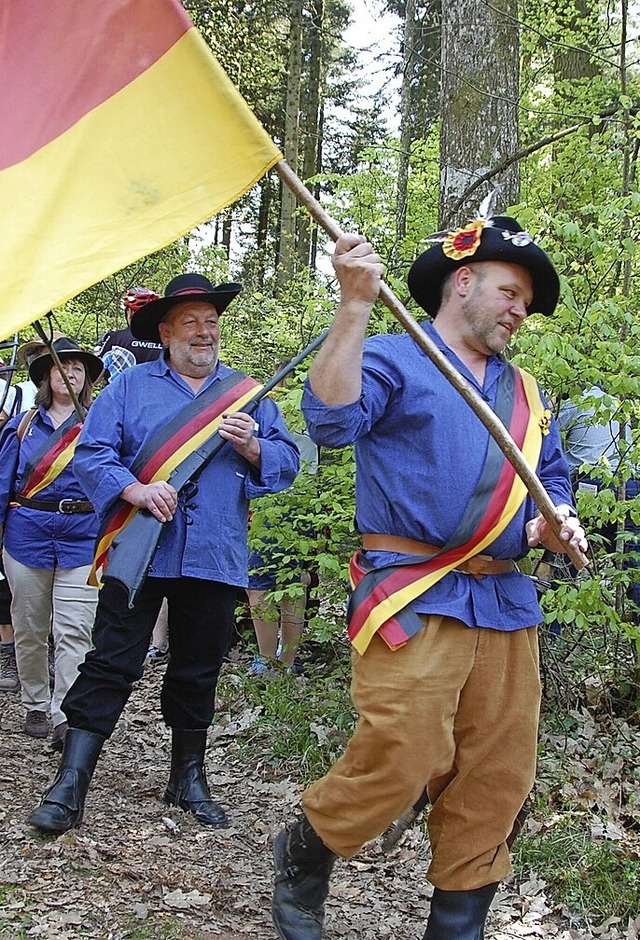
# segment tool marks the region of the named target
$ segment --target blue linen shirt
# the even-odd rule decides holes
[[[254,412],[261,449],[260,469],[253,468],[231,445],[225,446],[205,468],[198,479],[196,492],[182,491],[173,521],[164,524],[149,576],[172,578],[184,576],[216,581],[246,587],[248,559],[247,539],[249,499],[280,491],[292,483],[299,469],[298,449],[287,430],[277,405],[265,397]],[[137,365],[116,376],[96,399],[86,420],[76,449],[75,468],[87,496],[93,503],[102,521],[123,490],[137,479],[128,469],[145,443],[212,384],[226,378],[233,370],[221,363],[196,394],[171,367],[165,357],[154,361]]]
[[[18,439],[16,431],[22,419],[22,414],[15,416],[4,427],[0,436],[0,519],[4,527],[4,547],[13,558],[25,566],[42,569],[71,568],[89,565],[93,561],[94,545],[98,530],[98,521],[95,513],[64,514],[59,512],[40,511],[20,506],[9,507],[11,497],[29,459],[54,432],[53,424],[44,409],[40,406],[21,443]],[[58,502],[62,499],[86,499],[85,494],[76,476],[72,462],[62,470],[51,484],[36,494],[37,499]]]
[[[365,342],[360,400],[350,404],[331,408],[316,397],[307,381],[301,405],[313,440],[321,446],[340,447],[355,442],[357,526],[360,533],[381,533],[407,537],[438,546],[444,545],[454,532],[479,480],[489,442],[489,433],[466,402],[410,336],[406,335],[374,336]],[[519,572],[479,578],[453,570],[411,605],[417,613],[440,614],[458,619],[469,626],[513,630],[538,624],[542,618],[533,581]],[[557,427],[553,421],[548,435],[544,435],[537,472],[553,503],[573,503],[567,464],[563,454]],[[506,529],[483,553],[502,559],[523,557],[528,551],[524,524],[538,512],[528,496]],[[446,345],[430,322],[422,328],[491,407],[495,407],[499,375],[507,366],[501,355],[489,357],[482,389],[462,361]],[[365,553],[375,567],[401,560],[406,556],[383,552]]]

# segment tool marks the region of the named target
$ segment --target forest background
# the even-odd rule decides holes
[[[533,795],[531,819],[515,853],[520,872],[545,871],[554,900],[602,933],[603,922],[631,932],[640,914],[640,736],[640,625],[627,589],[638,573],[622,561],[639,556],[625,534],[625,518],[640,522],[640,500],[626,499],[626,485],[640,462],[639,439],[638,153],[640,138],[637,7],[600,0],[431,0],[371,2],[368,14],[390,24],[383,40],[369,48],[369,30],[364,20],[355,49],[347,0],[184,0],[185,7],[237,87],[298,173],[341,228],[365,233],[385,260],[390,285],[411,310],[404,277],[431,232],[464,224],[475,217],[481,199],[498,186],[496,213],[514,215],[550,253],[562,278],[561,302],[555,317],[528,319],[508,355],[535,374],[554,406],[594,383],[606,390],[595,420],[620,421],[622,460],[614,475],[604,465],[600,476],[610,485],[598,495],[581,498],[579,510],[589,529],[611,519],[619,525],[615,552],[593,540],[592,566],[577,578],[556,569],[543,601],[550,629],[541,631],[545,688],[539,782]],[[263,381],[330,323],[336,296],[325,239],[273,172],[236,204],[178,242],[95,285],[53,313],[53,324],[90,348],[104,331],[125,326],[121,298],[129,287],[140,284],[160,291],[177,272],[197,269],[216,282],[241,280],[245,289],[223,320],[223,359]],[[301,783],[328,767],[353,720],[347,695],[348,655],[342,624],[347,559],[355,547],[352,451],[324,452],[317,475],[303,475],[287,495],[255,506],[251,537],[256,544],[275,526],[281,543],[318,573],[318,607],[308,626],[303,655],[325,665],[302,693],[294,686],[259,701],[262,741],[272,765],[293,766]],[[277,397],[293,429],[302,428],[298,406],[305,366]],[[372,333],[401,329],[382,306],[373,313]],[[324,740],[310,730],[319,713],[341,733]],[[274,599],[300,589],[280,586]],[[144,133],[144,116],[132,133]]]

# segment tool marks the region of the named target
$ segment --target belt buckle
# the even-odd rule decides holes
[[[58,511],[63,514],[74,514],[74,509],[73,507],[76,502],[76,500],[70,498],[66,498],[59,501],[58,507]]]
[[[480,554],[472,557],[466,563],[468,573],[475,578],[481,578],[487,575],[487,566],[494,560],[492,556]]]

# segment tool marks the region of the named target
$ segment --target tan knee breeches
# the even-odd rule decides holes
[[[328,847],[346,859],[382,832],[416,801],[427,785],[431,802],[428,825],[433,856],[427,877],[441,890],[470,890],[500,880],[510,873],[509,853],[505,841],[534,781],[540,696],[537,628],[509,632],[470,628],[455,619],[431,616],[423,618],[426,626],[399,650],[392,651],[376,636],[364,655],[353,654],[352,699],[361,717],[346,750],[328,774],[303,793],[303,807],[311,823]]]

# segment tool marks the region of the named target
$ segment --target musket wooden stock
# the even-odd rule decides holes
[[[379,298],[403,326],[434,364],[462,396],[485,426],[524,483],[542,515],[558,539],[562,526],[556,517],[555,506],[534,471],[528,464],[519,448],[505,427],[470,383],[455,368],[438,348],[387,285],[382,282]],[[294,172],[284,160],[274,166],[281,178],[321,227],[335,242],[343,233],[336,222],[332,220]],[[581,570],[587,565],[588,559],[580,550],[567,543],[565,549],[576,569]]]
[[[146,510],[139,509],[122,531],[115,537],[109,553],[108,563],[104,576],[120,582],[128,592],[128,606],[132,608],[138,593],[145,580],[159,541],[164,524]],[[196,450],[185,458],[174,470],[167,480],[179,493],[186,484],[196,478],[227,442],[216,431]],[[243,413],[251,414],[263,398],[267,395],[311,353],[321,345],[327,334],[326,330],[320,334],[267,382],[242,408]]]

